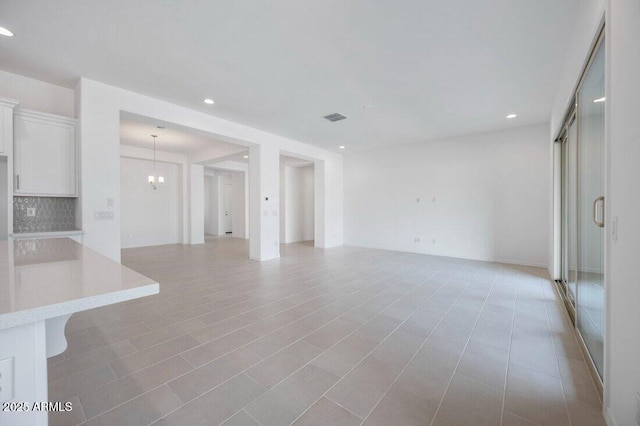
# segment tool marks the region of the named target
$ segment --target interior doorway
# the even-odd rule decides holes
[[[314,162],[289,156],[280,155],[280,241],[285,244],[304,241],[311,242],[315,241],[315,171]]]
[[[231,181],[230,176],[226,176],[226,178],[222,186],[222,196],[223,224],[223,232],[226,234],[233,234],[233,211],[232,206],[233,186]]]
[[[237,238],[248,239],[248,188],[247,171],[239,167],[235,169],[230,168],[229,161],[224,164],[220,163],[205,167],[204,178],[204,226],[206,235],[219,236],[228,236]]]

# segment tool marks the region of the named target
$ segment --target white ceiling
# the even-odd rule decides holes
[[[384,0],[285,0],[271,1],[121,0],[99,1],[75,0],[26,0],[0,2],[0,24],[12,30],[17,36],[0,40],[0,67],[8,71],[71,87],[80,76],[105,82],[288,137],[336,150],[339,144],[351,149],[406,143],[543,122],[549,118],[557,77],[580,0],[545,0],[525,1],[503,0],[406,0],[401,2]],[[321,117],[337,111],[349,118],[332,124]],[[203,98],[214,98],[215,106],[204,105]],[[506,113],[517,112],[516,120],[505,120]]]
[[[154,134],[158,136],[156,140],[156,150],[188,155],[218,147],[238,147],[238,146],[217,140],[200,132],[186,130],[165,122],[158,121],[147,117],[127,115],[121,118],[120,125],[120,140],[121,144],[151,149],[153,148],[153,139],[150,135]],[[163,126],[163,129],[158,129],[158,125]]]

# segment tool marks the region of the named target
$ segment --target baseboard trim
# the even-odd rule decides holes
[[[265,258],[258,258],[250,256],[249,257],[250,260],[261,261],[259,262],[273,260],[281,258],[279,257],[281,256],[277,256]]]
[[[457,259],[469,260],[487,262],[507,264],[520,266],[524,266],[542,268],[548,270],[548,266],[546,263],[522,261],[522,260],[499,258],[489,258],[467,257],[450,254],[438,254],[419,251],[414,251],[395,249],[391,249],[383,247],[371,246],[345,243],[344,246],[348,246],[360,248],[365,248],[388,251],[405,253],[420,254],[430,256],[445,257]]]
[[[618,426],[618,424],[615,419],[609,407],[608,407],[604,410],[604,414],[605,422],[606,422],[608,426]]]

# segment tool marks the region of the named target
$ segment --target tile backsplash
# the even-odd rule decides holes
[[[14,223],[14,233],[49,232],[73,230],[76,229],[75,223],[76,217],[76,198],[48,197],[29,197],[15,196],[13,201]],[[27,211],[30,207],[35,209],[35,216],[28,216]]]

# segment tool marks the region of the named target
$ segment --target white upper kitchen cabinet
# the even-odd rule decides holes
[[[17,109],[14,116],[14,194],[20,195],[73,197],[77,196],[77,162],[76,119],[21,109]]]
[[[18,101],[5,98],[0,98],[0,155],[7,155],[11,152],[10,148],[13,142],[13,120],[14,108],[18,105]]]

